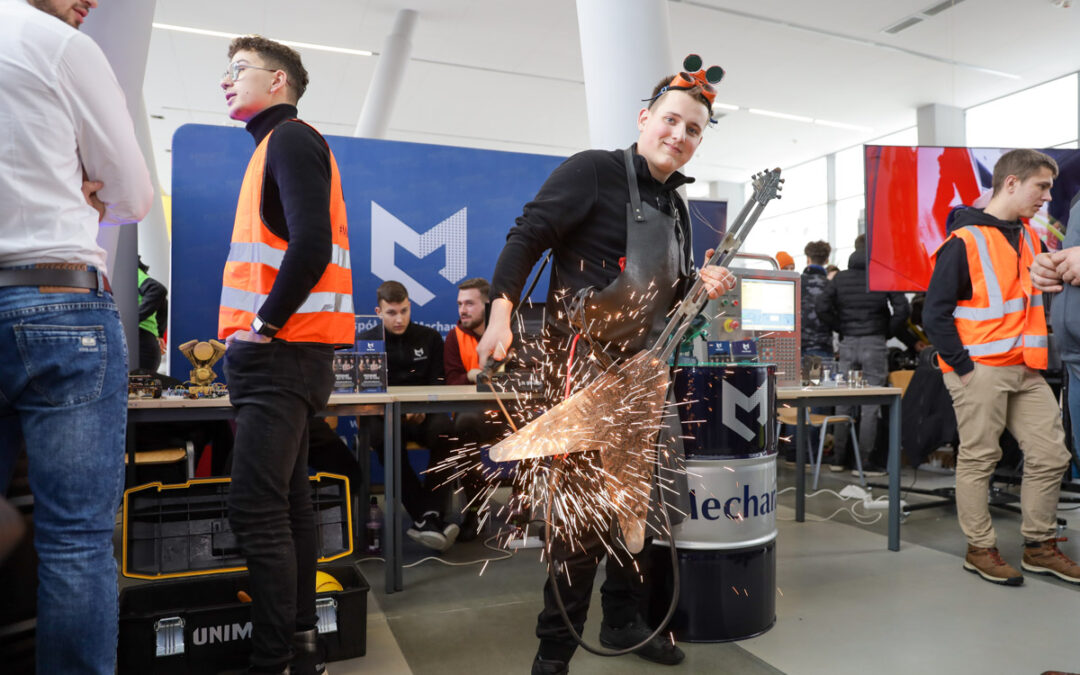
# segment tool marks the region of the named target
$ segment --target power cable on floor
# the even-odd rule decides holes
[[[842,501],[854,501],[850,507],[841,507],[825,518],[811,514],[809,519],[815,522],[825,522],[831,520],[841,513],[848,513],[854,521],[863,525],[868,525],[876,523],[885,515],[880,512],[876,513],[872,519],[867,519],[868,514],[858,514],[855,509],[855,504],[865,504],[864,500],[858,497],[842,495],[832,489],[820,489],[807,494],[805,498],[811,498],[824,493],[834,496]],[[778,491],[778,495],[796,489],[793,487],[788,487]],[[794,521],[794,518],[782,518],[778,516],[776,520]],[[887,499],[885,496],[880,499]]]
[[[506,554],[499,557],[485,558],[481,558],[476,560],[459,562],[449,561],[437,556],[428,556],[409,564],[402,565],[403,568],[410,568],[415,567],[427,561],[432,561],[440,563],[447,566],[469,566],[479,564],[484,564],[501,561],[513,557],[516,552],[511,550],[492,546],[490,542],[497,540],[503,533],[501,531],[483,541],[483,546],[488,549],[499,553]],[[385,558],[378,556],[370,556],[357,559],[358,563],[378,561],[385,562]]]

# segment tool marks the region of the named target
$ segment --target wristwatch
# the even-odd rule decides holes
[[[266,337],[271,338],[277,333],[279,329],[265,321],[256,314],[251,324],[251,329],[253,332]]]

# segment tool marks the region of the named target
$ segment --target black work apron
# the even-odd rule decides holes
[[[690,261],[683,256],[683,246],[678,236],[679,218],[665,213],[641,200],[631,147],[624,154],[630,201],[627,205],[625,266],[620,275],[607,286],[597,292],[592,286],[578,291],[569,313],[571,323],[576,331],[588,336],[593,347],[607,350],[622,358],[651,347],[665,327],[679,290],[680,279],[691,276]],[[664,498],[671,524],[679,524],[690,510],[680,422],[671,407],[657,442],[661,448],[659,472],[666,486]],[[654,474],[651,489],[647,531],[651,537],[664,529],[657,482]],[[577,386],[590,381],[600,372],[597,368],[605,359],[589,363],[586,350],[579,344],[577,352],[579,363],[585,366]],[[669,390],[669,405],[674,403]]]
[[[618,277],[602,290],[586,287],[577,293],[571,305],[570,320],[575,330],[621,353],[633,353],[651,347],[663,330],[675,299],[681,276],[689,276],[689,261],[684,260],[682,245],[677,235],[679,219],[641,201],[632,148],[626,148],[624,154],[630,201],[627,205],[625,265]]]

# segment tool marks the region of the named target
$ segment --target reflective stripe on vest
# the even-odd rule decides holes
[[[271,131],[257,147],[248,165],[240,192],[229,255],[225,266],[219,314],[219,338],[224,338],[238,330],[247,330],[270,293],[289,244],[273,233],[262,220],[261,213],[266,157]],[[355,314],[353,306],[351,267],[345,206],[336,159],[330,151],[330,224],[332,229],[331,260],[306,298],[276,334],[276,338],[294,342],[311,342],[347,346],[355,343]]]
[[[1021,231],[1019,251],[1015,251],[998,228],[986,226],[967,226],[954,231],[949,238],[958,238],[965,242],[972,289],[972,299],[958,301],[953,317],[960,339],[973,361],[995,366],[1025,364],[1036,369],[1045,369],[1047,365],[1047,333],[1042,294],[1032,286],[1029,269],[1035,257],[1037,237],[1026,224]],[[953,370],[939,357],[939,363],[945,373]]]
[[[479,359],[477,350],[478,340],[470,334],[462,330],[459,326],[455,326],[454,330],[456,334],[459,353],[464,368],[467,374],[470,370],[479,369]]]
[[[285,251],[259,242],[231,242],[228,260],[234,262],[243,262],[267,265],[276,269],[280,268]],[[342,268],[351,270],[350,252],[347,247],[343,249],[336,245],[332,245],[332,252],[330,264],[336,265]]]

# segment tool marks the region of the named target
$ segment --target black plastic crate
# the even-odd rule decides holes
[[[129,489],[124,493],[122,571],[127,578],[160,579],[241,571],[245,569],[245,562],[229,524],[227,503],[230,478],[196,479],[179,485],[149,484]],[[328,562],[349,555],[352,551],[351,497],[347,478],[336,474],[319,473],[311,477],[312,497],[318,540],[319,562]]]
[[[141,584],[123,590],[119,596],[120,615],[118,665],[120,673],[167,675],[183,673],[212,673],[224,668],[240,668],[246,665],[251,648],[250,604],[239,600],[238,591],[249,591],[247,573],[231,573]],[[366,629],[368,584],[355,564],[322,565],[319,569],[335,577],[344,590],[317,593],[319,632],[328,645],[328,660],[333,661],[363,656],[366,652]]]

